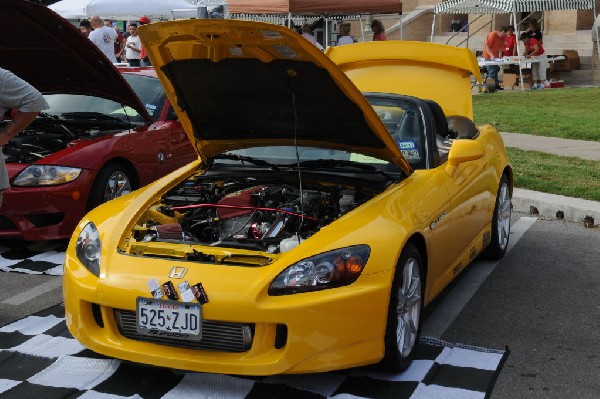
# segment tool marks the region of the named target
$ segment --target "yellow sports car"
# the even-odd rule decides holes
[[[199,156],[197,161],[143,188],[94,209],[80,222],[68,246],[64,277],[64,297],[67,324],[74,337],[95,352],[132,361],[194,371],[249,375],[316,372],[379,363],[384,370],[397,371],[408,367],[419,332],[422,309],[476,257],[502,258],[509,239],[512,172],[501,137],[491,125],[475,126],[472,121],[471,74],[480,79],[476,58],[470,50],[429,43],[395,41],[362,43],[327,49],[325,54],[292,30],[270,24],[231,20],[186,20],[151,24],[140,28],[140,34],[164,88]]]

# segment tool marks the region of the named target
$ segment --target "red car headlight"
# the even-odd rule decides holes
[[[370,248],[366,245],[357,245],[320,254],[300,261],[290,266],[277,276],[270,286],[268,291],[269,295],[275,296],[314,291],[344,286],[351,284],[357,279],[362,272],[370,254]]]
[[[83,169],[70,167],[49,165],[39,165],[35,164],[27,167],[17,175],[12,184],[15,186],[24,187],[28,187],[47,186],[64,184],[72,181],[78,178]]]

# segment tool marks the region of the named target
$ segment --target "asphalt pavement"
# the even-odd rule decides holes
[[[581,199],[515,188],[512,197],[513,211],[527,213],[540,217],[557,219],[560,214],[564,220],[583,223],[590,228],[600,223],[600,202]],[[534,150],[550,153],[561,156],[574,157],[590,160],[600,160],[600,142],[564,139],[523,134],[501,132],[506,147],[517,148],[530,151]]]

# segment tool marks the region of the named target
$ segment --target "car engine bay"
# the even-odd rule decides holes
[[[371,199],[385,189],[385,184],[367,185],[332,184],[314,180],[303,180],[303,186],[289,182],[282,183],[282,178],[275,184],[272,177],[268,180],[252,177],[213,178],[200,175],[186,180],[169,191],[162,199],[147,210],[135,226],[133,236],[135,242],[142,243],[164,242],[193,244],[214,247],[243,249],[273,253],[286,252],[343,215]]]
[[[5,162],[10,163],[30,164],[40,160],[71,145],[74,141],[79,140],[90,139],[102,135],[124,131],[126,123],[116,120],[88,120],[82,119],[58,121],[56,117],[45,116],[39,118],[17,136],[11,139],[9,143],[3,147]]]

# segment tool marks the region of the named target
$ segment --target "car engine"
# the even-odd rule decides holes
[[[116,129],[113,122],[111,126],[106,123],[95,123],[88,121],[74,121],[71,123],[59,123],[51,121],[46,122],[37,120],[2,148],[5,158],[5,162],[12,163],[31,164],[69,146],[72,142],[76,140],[93,138],[99,135],[122,131],[123,127]]]
[[[301,191],[299,186],[288,184],[265,184],[253,178],[210,181],[189,179],[173,189],[163,197],[162,201],[149,209],[136,228],[136,241],[158,241],[195,243],[212,246],[265,251],[272,253],[285,252],[338,218],[378,194],[382,189],[333,185],[308,184]]]

